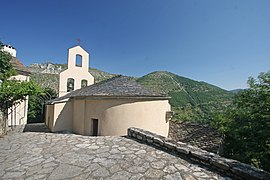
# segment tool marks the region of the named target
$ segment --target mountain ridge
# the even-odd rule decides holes
[[[235,94],[236,94],[245,90],[246,89],[242,89],[241,88],[237,89],[230,90],[230,92],[231,92]]]
[[[42,87],[47,88],[45,87],[51,88],[58,92],[59,77],[58,79],[58,77],[59,73],[67,69],[67,64],[57,64],[49,62],[44,62],[46,63],[35,63],[31,64],[27,67],[31,73],[30,78],[37,83]],[[102,71],[95,68],[89,68],[89,72],[93,75],[95,79],[95,83],[111,78],[117,75],[118,74],[113,74]]]
[[[206,122],[210,122],[214,115],[216,111],[221,111],[230,104],[234,94],[217,86],[210,84],[206,82],[193,80],[189,78],[177,75],[173,73],[166,71],[155,71],[140,77],[136,78],[132,77],[140,84],[157,92],[161,93],[166,94],[171,97],[170,102],[172,109],[175,113],[173,120],[184,120]],[[61,64],[45,63],[39,64],[35,63],[28,66],[28,69],[32,72],[31,79],[36,82],[43,87],[48,87],[53,89],[58,93],[58,74],[67,68],[67,64]],[[116,76],[116,74],[112,74],[93,68],[89,68],[89,72],[93,75],[95,79],[95,83],[111,78]]]

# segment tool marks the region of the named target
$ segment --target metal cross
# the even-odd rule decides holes
[[[81,39],[79,38],[75,39],[78,41],[78,45],[80,45],[81,41]]]

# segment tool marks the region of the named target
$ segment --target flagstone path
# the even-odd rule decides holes
[[[218,174],[211,170],[192,163],[173,155],[125,137],[93,137],[70,134],[59,134],[44,132],[22,132],[22,128],[18,128],[3,138],[0,138],[0,179],[134,179],[180,179],[188,180],[199,179],[229,179]]]

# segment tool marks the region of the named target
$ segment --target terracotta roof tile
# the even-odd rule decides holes
[[[11,64],[12,64],[14,68],[18,73],[21,72],[25,73],[30,74],[30,71],[22,64],[18,58],[14,57],[13,56],[11,60]]]

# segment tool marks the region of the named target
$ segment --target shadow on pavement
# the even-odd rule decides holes
[[[26,124],[23,130],[23,132],[43,132],[47,133],[51,132],[49,130],[44,123],[34,123],[32,124]]]

